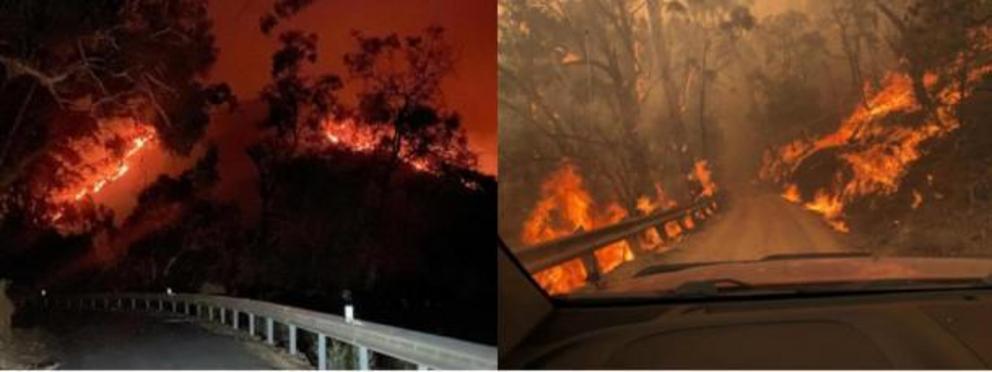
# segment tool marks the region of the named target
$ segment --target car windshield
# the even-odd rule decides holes
[[[948,286],[986,277],[992,270],[989,265],[992,207],[992,3],[985,1],[906,1],[638,0],[504,0],[498,6],[499,136],[499,235],[536,283],[552,296],[610,297],[672,294],[688,285],[692,293],[716,293],[722,288],[798,288],[840,284],[843,291],[874,287],[850,283]]]

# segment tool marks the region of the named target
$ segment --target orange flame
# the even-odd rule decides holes
[[[528,246],[617,223],[628,216],[628,211],[615,202],[602,207],[596,203],[586,189],[582,178],[574,165],[566,161],[542,183],[541,196],[523,224],[520,240]],[[586,284],[588,272],[580,259],[574,259],[534,274],[534,279],[550,294],[569,293]],[[644,251],[654,251],[664,248],[666,240],[676,240],[687,230],[695,228],[696,221],[690,214],[679,220],[685,225],[679,225],[679,221],[672,221],[664,226],[665,239],[658,228],[649,229],[635,238]],[[627,241],[619,241],[594,251],[597,269],[602,273],[608,273],[621,264],[634,259],[634,253]],[[656,182],[654,199],[644,195],[637,199],[635,207],[643,216],[660,210],[665,211],[676,207],[678,203],[664,191],[660,184]],[[706,161],[698,161],[691,177],[702,185],[700,196],[712,196],[717,190]],[[706,215],[700,215],[697,219],[702,220]]]
[[[835,174],[833,183],[817,190],[813,201],[803,204],[807,209],[820,213],[828,224],[838,231],[847,232],[848,228],[842,217],[845,206],[852,201],[870,195],[888,196],[897,191],[909,167],[923,155],[920,146],[926,141],[946,135],[960,126],[953,109],[964,94],[955,83],[937,93],[935,115],[922,125],[894,125],[881,120],[899,114],[919,112],[922,108],[915,97],[911,77],[900,73],[890,73],[886,78],[882,89],[869,98],[866,105],[858,105],[834,132],[819,138],[799,138],[774,150],[766,150],[759,175],[762,179],[785,184],[783,198],[796,203],[802,202],[796,185],[788,181],[805,159],[825,149],[839,148],[837,156],[847,168],[848,172],[840,170]],[[967,75],[970,82],[992,71],[992,64],[974,69]],[[929,89],[934,88],[937,78],[934,73],[924,75],[924,85]]]
[[[712,197],[717,192],[717,186],[712,179],[712,174],[709,168],[708,161],[704,160],[699,160],[695,162],[693,172],[694,179],[698,181],[702,189],[699,196],[702,197]]]
[[[542,184],[542,196],[524,223],[521,235],[523,244],[532,245],[615,223],[627,217],[627,211],[614,202],[610,204],[598,215],[594,209],[596,204],[584,187],[583,180],[572,163],[565,162],[559,169],[551,174]],[[568,293],[584,285],[588,274],[580,261],[576,259],[533,274],[535,279],[549,294]],[[611,271],[622,263],[633,259],[634,255],[626,241],[620,241],[599,249],[594,253],[599,271],[605,273]]]
[[[921,193],[916,190],[913,190],[912,194],[913,196],[913,200],[911,204],[911,209],[916,209],[921,205],[923,201],[923,197]]]
[[[790,202],[795,203],[800,203],[802,202],[798,188],[795,183],[788,183],[785,188],[782,194],[781,194],[783,198]]]
[[[83,201],[86,197],[98,194],[109,185],[123,177],[132,169],[131,160],[150,144],[156,142],[156,132],[151,126],[126,119],[114,119],[101,123],[101,129],[95,135],[69,141],[67,146],[75,151],[81,160],[79,164],[60,159],[65,164],[72,164],[73,168],[78,170],[80,179],[67,188],[51,191],[50,197],[53,204],[62,206],[49,217],[52,223],[58,222],[64,214],[64,210],[69,205]],[[106,145],[116,140],[123,141],[126,145],[122,152],[115,154]]]
[[[682,235],[683,231],[681,227],[677,221],[671,221],[666,223],[664,227],[666,231],[666,235],[671,239],[675,239]]]
[[[691,215],[686,215],[683,219],[683,226],[684,226],[686,230],[690,230],[694,229],[695,225],[695,223]]]
[[[839,197],[830,195],[823,190],[819,190],[815,195],[813,201],[809,202],[804,205],[807,209],[817,212],[823,215],[827,223],[837,231],[848,232],[848,227],[841,217],[841,213],[843,209],[843,205]]]
[[[326,120],[323,126],[324,134],[327,140],[333,145],[345,147],[356,152],[369,152],[374,150],[386,134],[378,132],[369,126],[361,126],[350,120],[340,121]]]

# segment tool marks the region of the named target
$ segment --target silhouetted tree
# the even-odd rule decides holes
[[[460,167],[475,167],[477,158],[468,149],[459,114],[445,108],[441,86],[443,79],[452,73],[454,61],[453,51],[444,39],[444,29],[435,25],[426,29],[423,34],[401,38],[395,34],[380,37],[366,36],[359,32],[353,33],[359,49],[345,55],[344,60],[348,70],[349,83],[358,84],[357,96],[358,106],[353,112],[358,123],[375,127],[385,132],[383,147],[395,160],[423,161],[431,168],[436,169],[445,164]]]

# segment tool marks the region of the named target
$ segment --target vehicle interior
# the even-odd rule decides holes
[[[611,300],[579,300],[547,296],[523,269],[518,260],[502,244],[498,250],[499,296],[499,365],[507,369],[985,369],[992,366],[992,334],[987,326],[992,322],[992,291],[981,288],[940,288],[863,292],[792,293],[785,295],[727,299],[719,298],[648,298],[625,301]]]

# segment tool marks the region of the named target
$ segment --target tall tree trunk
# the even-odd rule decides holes
[[[700,68],[700,84],[698,109],[700,133],[700,157],[703,159],[708,159],[709,153],[708,155],[707,138],[708,134],[707,130],[705,109],[706,99],[707,73],[707,57],[710,46],[710,42],[709,38],[705,38],[703,47]]]
[[[682,109],[679,98],[680,91],[675,83],[675,79],[672,73],[670,59],[664,40],[663,28],[665,24],[661,17],[661,8],[658,0],[647,0],[648,13],[651,32],[652,45],[657,59],[656,66],[662,85],[665,101],[667,105],[667,114],[668,124],[672,126],[672,138],[679,161],[680,169],[683,174],[687,174],[691,169],[691,162],[686,155],[687,151],[683,151],[683,146],[687,146],[687,133],[682,116]]]

